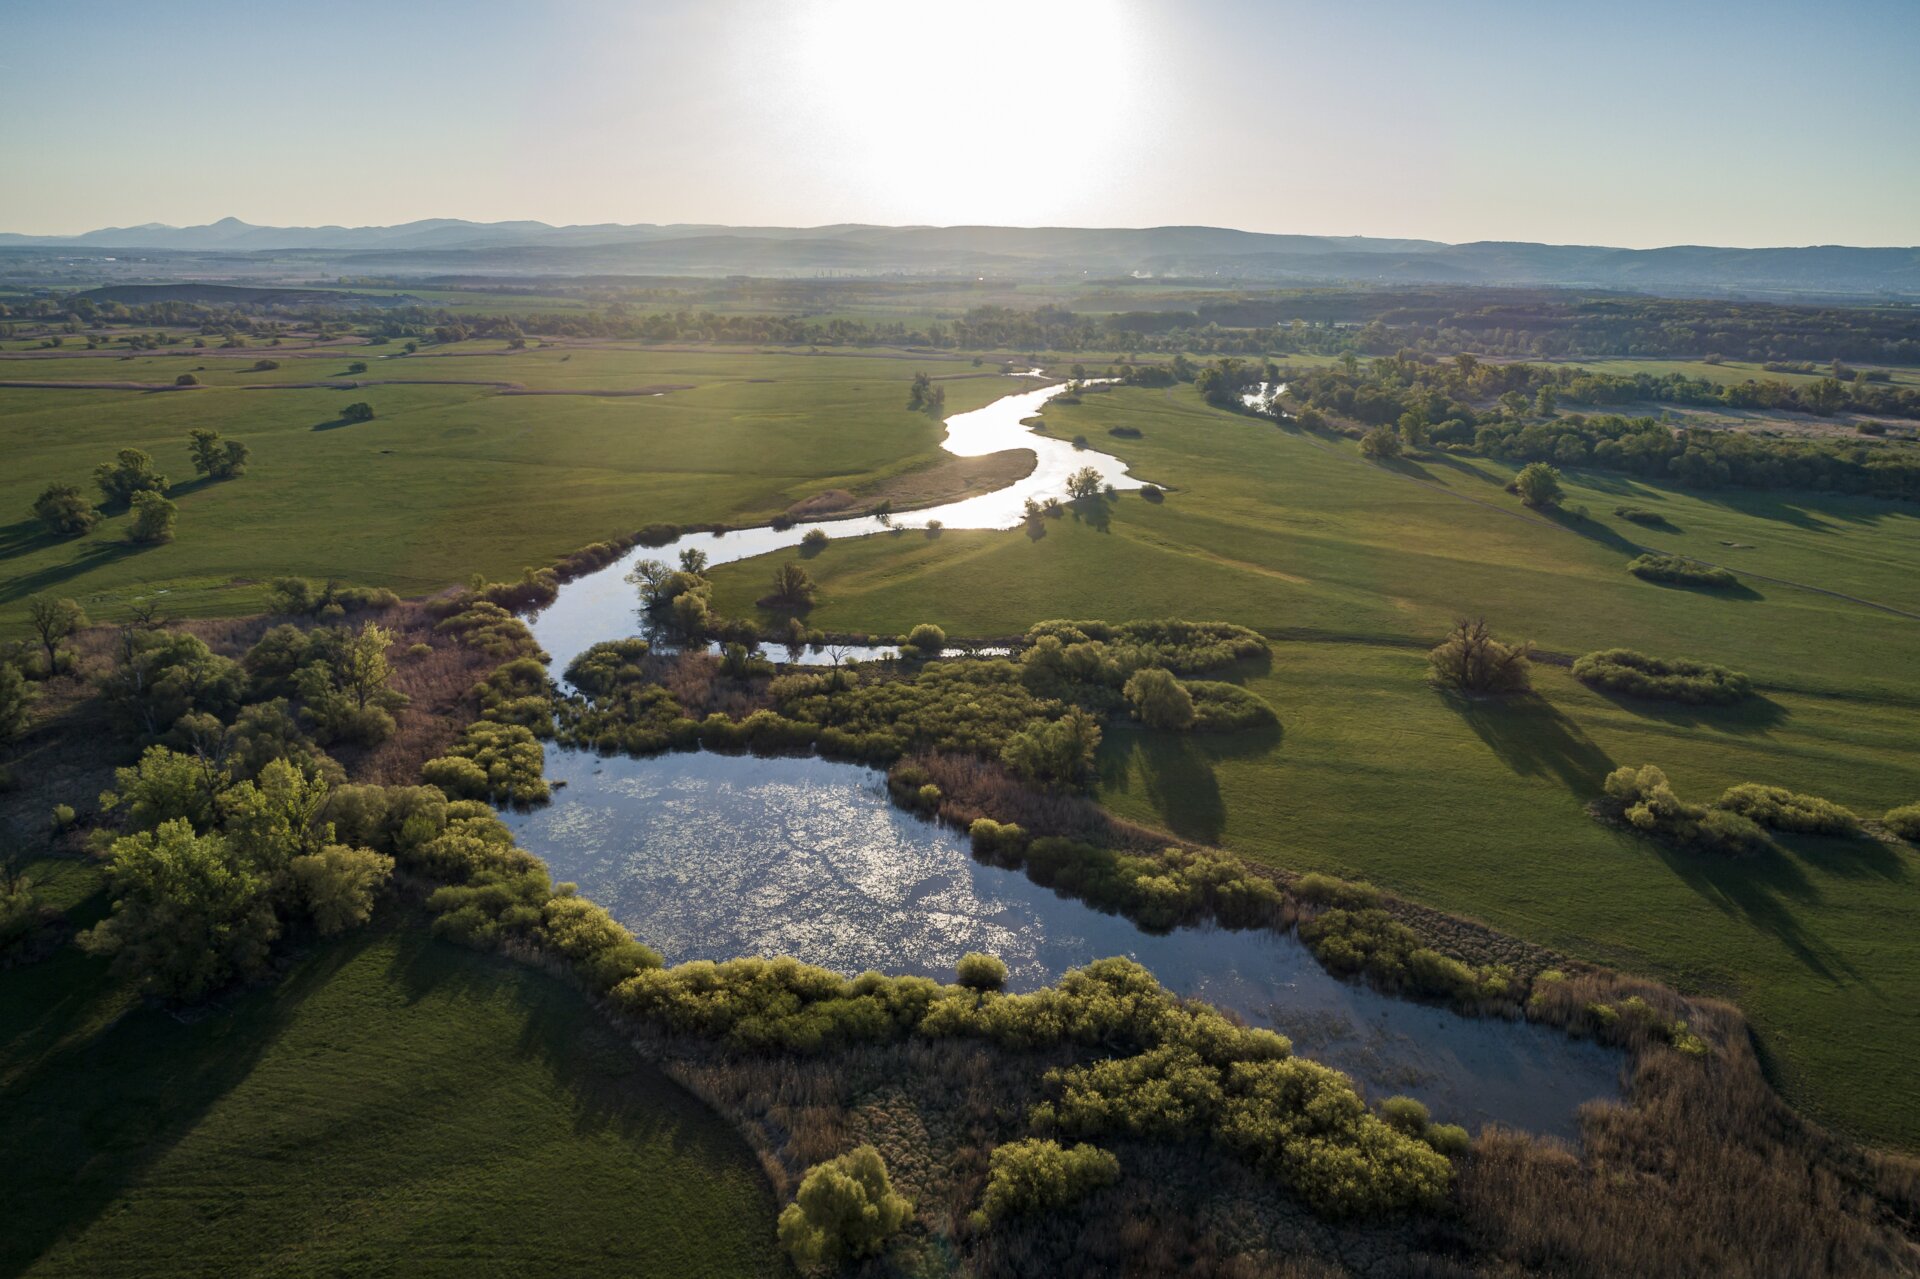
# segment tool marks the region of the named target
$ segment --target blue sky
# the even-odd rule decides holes
[[[0,1],[0,229],[44,233],[141,222],[390,223],[435,216],[568,222],[1215,224],[1284,232],[1618,244],[1920,244],[1920,0],[1831,0],[1824,4],[1460,2],[1233,0],[790,0],[326,5],[297,7],[207,2],[180,9],[101,0],[79,6]]]

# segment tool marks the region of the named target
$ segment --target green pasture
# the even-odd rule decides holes
[[[141,1004],[107,976],[105,965],[69,947],[51,959],[0,975],[0,1267],[1,1275],[571,1275],[612,1269],[624,1274],[727,1277],[783,1273],[772,1229],[773,1200],[752,1154],[721,1120],[633,1054],[574,991],[536,972],[402,930],[374,930],[305,953],[275,982],[184,1019]],[[80,867],[45,864],[50,900],[86,899],[98,876]],[[76,913],[98,914],[97,896]]]
[[[161,595],[171,616],[255,611],[263,579],[294,572],[426,593],[480,572],[499,577],[652,522],[756,522],[823,488],[856,486],[943,458],[940,423],[904,408],[907,384],[915,372],[974,374],[969,363],[931,358],[680,353],[601,350],[502,352],[495,343],[382,360],[369,351],[279,359],[281,369],[253,374],[249,360],[156,356],[9,362],[0,375],[48,380],[166,381],[190,369],[207,385],[187,391],[0,389],[0,433],[14,462],[0,477],[0,635],[22,632],[22,598],[40,591],[75,597],[99,620],[119,616],[136,596]],[[44,485],[61,479],[90,488],[92,467],[129,445],[147,450],[173,483],[179,526],[172,544],[138,549],[125,541],[127,515],[117,512],[82,539],[52,539],[29,512]],[[187,432],[203,425],[250,444],[250,473],[220,485],[195,481],[187,451]],[[367,379],[428,379],[434,385],[366,385],[358,389],[240,389],[342,376],[354,359],[367,359]],[[628,390],[670,383],[691,388],[658,396],[510,395],[455,380],[515,382],[536,390]],[[992,374],[946,382],[949,412],[976,407],[1015,387]],[[374,406],[374,421],[343,425],[339,410],[358,399]]]
[[[1920,512],[1893,503],[1802,494],[1670,491],[1599,471],[1569,476],[1570,504],[1589,512],[1532,518],[1503,488],[1512,468],[1477,459],[1429,457],[1375,465],[1348,444],[1209,409],[1184,388],[1117,391],[1045,413],[1055,435],[1081,434],[1173,491],[1158,505],[1131,493],[1042,523],[1039,533],[908,532],[831,545],[806,563],[821,588],[813,625],[888,633],[931,620],[955,635],[1009,635],[1044,617],[1183,616],[1238,621],[1279,637],[1271,670],[1247,678],[1280,712],[1279,734],[1212,740],[1116,731],[1104,751],[1100,798],[1118,813],[1283,865],[1370,877],[1399,892],[1560,949],[1737,999],[1753,1018],[1782,1088],[1810,1111],[1870,1140],[1920,1147],[1920,1100],[1889,1097],[1883,1083],[1920,1049],[1920,951],[1910,943],[1920,881],[1913,851],[1867,841],[1802,840],[1762,859],[1733,863],[1674,853],[1598,825],[1584,811],[1612,766],[1658,762],[1686,796],[1709,800],[1735,781],[1760,781],[1819,793],[1872,816],[1920,795],[1920,619],[1752,576],[1760,572],[1920,613]],[[1747,669],[1764,695],[1735,710],[1693,710],[1599,697],[1550,664],[1539,667],[1539,696],[1512,701],[1453,703],[1425,686],[1424,653],[1459,615],[1485,613],[1501,634],[1568,655],[1619,644]],[[1749,573],[1734,593],[1681,591],[1633,579],[1623,565],[1646,544],[1696,554]],[[720,611],[751,614],[775,556],[715,570]],[[1619,503],[1662,510],[1671,527],[1650,530],[1612,515]],[[1139,439],[1108,436],[1114,424],[1141,430]]]

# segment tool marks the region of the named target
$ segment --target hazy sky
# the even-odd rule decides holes
[[[1214,224],[1266,231],[1619,244],[1920,244],[1920,0],[1573,2],[1566,0],[962,0],[743,0],[430,4],[54,3],[0,2],[0,229],[48,234],[151,221],[377,225],[428,217],[584,222]]]

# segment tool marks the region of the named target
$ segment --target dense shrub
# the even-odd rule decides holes
[[[336,616],[340,613],[369,609],[381,610],[398,606],[400,598],[388,588],[348,586],[329,579],[323,583],[292,576],[273,579],[269,584],[267,595],[268,611],[275,613],[299,616]]]
[[[596,643],[575,657],[564,671],[566,680],[582,692],[594,697],[607,697],[646,678],[642,663],[650,653],[650,645],[645,639],[632,638]]]
[[[1540,508],[1558,506],[1563,496],[1560,471],[1545,462],[1532,462],[1521,469],[1513,483],[1514,490],[1528,507]]]
[[[1445,640],[1428,654],[1431,677],[1439,686],[1475,693],[1526,692],[1530,687],[1532,644],[1510,646],[1493,638],[1484,617],[1459,620]]]
[[[1222,682],[1189,680],[1184,684],[1194,704],[1195,718],[1191,728],[1196,732],[1220,733],[1242,731],[1278,724],[1278,718],[1272,707],[1257,695],[1236,685]]]
[[[91,530],[100,518],[99,511],[76,485],[56,483],[46,487],[35,501],[32,512],[47,530],[58,536],[76,536]]]
[[[911,1203],[893,1192],[884,1161],[874,1147],[865,1144],[837,1158],[812,1167],[803,1178],[794,1201],[783,1210],[778,1221],[778,1237],[796,1263],[804,1267],[825,1267],[836,1271],[851,1262],[878,1254],[911,1217]]]
[[[1008,973],[1007,965],[997,957],[977,952],[971,952],[962,956],[956,965],[956,980],[959,985],[972,990],[985,991],[997,991],[1004,986]]]
[[[941,627],[928,623],[915,625],[905,638],[904,647],[915,650],[925,656],[938,656],[946,646],[947,636]]]
[[[471,724],[446,756],[428,760],[422,767],[422,779],[454,798],[485,799],[497,804],[527,805],[547,802],[551,792],[544,775],[544,752],[533,732],[521,724],[482,721]]]
[[[553,735],[553,705],[545,666],[535,659],[523,657],[511,660],[497,667],[474,688],[474,695],[480,706],[482,719],[523,726],[537,737],[545,738]]]
[[[1081,785],[1091,769],[1102,737],[1096,719],[1078,707],[1069,707],[1060,718],[1032,724],[1009,737],[1000,752],[1000,760],[1018,776],[1034,785],[1063,788]]]
[[[1641,525],[1653,527],[1668,527],[1669,523],[1663,515],[1656,511],[1629,505],[1615,507],[1614,513],[1620,517]]]
[[[1073,1204],[1097,1189],[1113,1184],[1119,1177],[1119,1161],[1112,1153],[1083,1142],[1067,1148],[1050,1139],[1038,1138],[1004,1143],[994,1148],[989,1158],[988,1182],[981,1208],[982,1217],[989,1221],[1008,1216],[1054,1211]]]
[[[1625,765],[1607,776],[1601,811],[1625,821],[1636,829],[1685,847],[1730,854],[1753,852],[1767,846],[1764,832],[1751,820],[1735,812],[1686,803],[1678,798],[1663,771],[1651,764],[1636,768]]]
[[[138,544],[156,544],[172,541],[178,512],[177,505],[156,491],[141,491],[132,495],[130,502],[133,517],[127,532],[128,541]]]
[[[1573,676],[1590,685],[1631,696],[1679,701],[1692,704],[1730,704],[1742,700],[1753,692],[1751,682],[1745,674],[1712,664],[1683,659],[1660,659],[1629,649],[1619,648],[1589,652],[1573,662]]]
[[[452,604],[448,614],[434,627],[437,632],[451,635],[459,644],[502,659],[521,656],[540,656],[540,648],[523,621],[498,604],[462,596]]]
[[[1648,552],[1637,557],[1627,564],[1629,572],[1645,580],[1681,585],[1718,589],[1730,588],[1738,584],[1736,576],[1725,568],[1714,567],[1683,556]]]
[[[1911,841],[1920,842],[1920,803],[1896,807],[1888,811],[1883,818],[1884,823],[1895,834],[1901,838]]]
[[[1761,826],[1789,832],[1853,837],[1862,831],[1859,817],[1849,809],[1819,797],[1791,792],[1783,788],[1749,783],[1732,786],[1716,801],[1715,808],[1738,814]]]
[[[11,742],[24,733],[30,721],[30,708],[38,694],[14,663],[0,660],[0,744]]]
[[[350,403],[341,409],[338,420],[347,423],[361,423],[373,420],[375,414],[370,404],[363,401]]]
[[[1091,642],[1107,646],[1116,664],[1115,684],[1123,683],[1134,670],[1158,665],[1180,676],[1205,674],[1244,660],[1264,658],[1271,652],[1267,639],[1247,628],[1224,622],[1193,622],[1182,619],[1158,619],[1111,624],[1099,621],[1046,620],[1030,627],[1027,636],[1030,643],[1049,635],[1068,645]]]
[[[141,450],[130,448],[119,450],[114,461],[98,464],[93,477],[107,504],[119,506],[130,505],[135,495],[142,492],[163,493],[169,488],[167,478],[154,470],[152,457]]]
[[[1422,945],[1417,933],[1379,908],[1332,908],[1300,923],[1299,934],[1323,965],[1339,976],[1364,976],[1381,989],[1458,1003],[1471,1003],[1508,996],[1512,982],[1511,972],[1499,967],[1474,968]]]
[[[395,865],[393,858],[364,848],[358,849],[331,843],[315,853],[292,858],[289,865],[301,902],[320,936],[341,932],[364,923],[370,917],[376,895],[389,878]]]
[[[1381,895],[1376,887],[1364,881],[1350,881],[1316,872],[1309,872],[1298,877],[1291,886],[1294,895],[1305,901],[1361,909],[1380,905]]]
[[[574,894],[566,884],[544,904],[540,938],[546,947],[564,959],[592,990],[603,993],[640,970],[661,968],[662,962],[658,953],[639,942],[600,905]]]

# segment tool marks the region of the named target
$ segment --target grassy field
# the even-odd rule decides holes
[[[465,580],[475,570],[499,577],[651,522],[755,522],[823,489],[871,484],[941,459],[939,423],[903,408],[914,371],[973,374],[969,362],[926,358],[538,350],[515,353],[477,344],[383,361],[371,352],[276,357],[279,370],[252,373],[249,360],[177,355],[13,361],[0,366],[0,379],[167,382],[191,369],[207,386],[184,392],[0,388],[0,417],[12,465],[0,481],[0,636],[22,633],[22,598],[39,591],[74,596],[97,620],[121,616],[132,597],[163,592],[171,616],[243,613],[259,608],[261,579],[289,573],[337,577],[416,594]],[[80,540],[50,539],[29,512],[44,485],[61,479],[90,488],[92,467],[127,446],[146,449],[173,483],[180,510],[176,540],[162,547],[134,548],[124,540],[128,516],[117,513]],[[186,448],[188,430],[202,425],[248,443],[253,451],[248,475],[223,484],[195,483]],[[440,385],[373,385],[356,390],[239,388],[346,376],[348,360],[365,358],[370,378],[431,379]],[[659,396],[509,395],[455,379],[504,381],[545,390],[603,390],[675,385],[690,387]],[[966,376],[946,383],[950,412],[977,407],[1014,386],[998,376]],[[375,407],[375,421],[342,425],[339,409],[360,399]]]
[[[1284,728],[1271,739],[1207,742],[1115,733],[1103,758],[1102,798],[1118,812],[1281,864],[1351,873],[1547,944],[1736,998],[1754,1019],[1783,1089],[1811,1112],[1875,1141],[1920,1148],[1920,1099],[1884,1087],[1920,1049],[1920,950],[1911,943],[1920,876],[1910,850],[1815,840],[1776,856],[1733,864],[1674,854],[1598,826],[1583,811],[1611,767],[1655,761],[1685,794],[1709,799],[1734,781],[1763,781],[1821,793],[1870,815],[1920,797],[1920,620],[1750,575],[1762,572],[1920,613],[1920,513],[1893,503],[1776,493],[1680,493],[1597,472],[1570,475],[1571,501],[1592,515],[1536,522],[1502,489],[1511,469],[1477,459],[1429,458],[1375,466],[1350,446],[1205,408],[1192,390],[1116,392],[1046,412],[1055,434],[1082,434],[1175,490],[1159,505],[1127,494],[1101,510],[1045,522],[1043,535],[950,532],[835,543],[807,564],[822,587],[814,625],[885,632],[932,620],[956,635],[1008,635],[1045,616],[1218,616],[1288,638],[1251,684],[1276,706]],[[1610,700],[1543,666],[1537,698],[1456,706],[1424,686],[1424,654],[1455,616],[1484,612],[1500,633],[1569,654],[1620,644],[1739,666],[1767,688],[1764,697],[1734,711],[1693,711]],[[1666,588],[1633,579],[1623,565],[1645,543],[1696,554],[1746,571],[1744,589],[1723,595]],[[764,559],[717,569],[716,604],[726,613],[749,613],[769,568]],[[1650,531],[1611,515],[1621,502],[1660,509],[1674,527]],[[1141,430],[1138,440],[1107,435],[1115,424]]]
[[[773,1199],[751,1153],[717,1117],[631,1054],[574,991],[527,969],[394,928],[356,935],[306,954],[277,982],[183,1022],[129,998],[97,962],[70,948],[41,963],[0,974],[0,1275],[335,1275],[440,1274],[739,1276],[785,1273],[772,1231]],[[73,863],[41,867],[49,900],[97,913],[96,875]]]
[[[1819,382],[1826,373],[1769,372],[1762,363],[1728,360],[1713,364],[1697,360],[1638,358],[1572,359],[1558,362],[1576,365],[1597,373],[1608,373],[1630,376],[1641,373],[1657,376],[1679,373],[1690,378],[1702,379],[1724,385],[1753,381],[1776,381],[1803,386]],[[1891,384],[1897,386],[1920,386],[1920,370],[1890,367]],[[1849,366],[1864,369],[1887,367],[1846,361]]]

